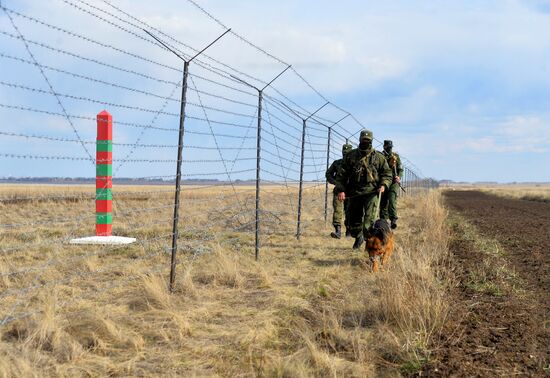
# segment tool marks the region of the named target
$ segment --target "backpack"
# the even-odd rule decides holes
[[[354,167],[354,171],[357,183],[365,183],[369,184],[378,182],[378,172],[374,166],[374,162],[373,160],[375,156],[375,151],[372,149],[369,153],[356,162]]]

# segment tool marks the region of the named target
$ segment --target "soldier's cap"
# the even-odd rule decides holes
[[[346,153],[352,150],[353,148],[353,146],[351,144],[347,143],[342,146],[342,152],[345,153]]]
[[[360,138],[359,139],[360,141],[364,139],[372,140],[373,139],[373,135],[372,131],[364,129],[363,129],[360,134]]]
[[[384,143],[384,147],[389,146],[389,147],[393,147],[393,142],[390,140],[384,140],[383,145]]]

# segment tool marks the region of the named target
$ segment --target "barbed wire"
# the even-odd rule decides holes
[[[0,107],[10,109],[30,112],[50,115],[54,116],[65,117],[62,113],[53,112],[48,110],[33,108],[28,106],[4,104],[5,103],[0,103]],[[117,120],[113,120],[113,124],[115,124],[143,129],[151,129],[163,131],[177,131],[177,128],[170,128],[154,126]],[[96,122],[96,118],[89,116],[72,114],[68,114],[68,117],[71,118],[92,121]],[[240,136],[216,132],[217,137],[233,138],[240,139],[244,137]],[[186,133],[198,135],[206,135],[210,136],[212,134],[194,130],[186,130]],[[209,121],[214,125],[217,121]],[[247,137],[244,139],[253,139],[253,137]]]
[[[181,83],[173,81],[166,80],[148,75],[137,71],[121,67],[96,59],[87,57],[73,52],[49,45],[49,44],[30,39],[26,39],[27,43],[50,50],[54,52],[66,55],[85,61],[140,77],[164,84],[177,85],[181,87]],[[242,89],[222,83],[218,82],[195,73],[189,75],[198,79],[206,81],[212,84],[226,88],[236,92],[250,96],[255,97],[256,95]],[[202,94],[234,103],[251,107],[254,107],[254,105],[247,103],[209,92],[201,91]],[[0,29],[0,33],[13,39],[20,39],[20,37]],[[196,91],[193,88],[189,90]]]
[[[34,139],[41,139],[61,142],[80,143],[80,141],[76,139],[72,139],[68,138],[34,134],[30,134],[18,132],[0,131],[0,135]],[[112,142],[112,146],[131,147],[135,146],[139,148],[177,148],[178,146],[174,144],[139,144]],[[217,150],[217,147],[202,146],[196,145],[184,144],[185,149]],[[219,147],[220,150],[255,150],[255,147]],[[96,145],[97,141],[82,141],[83,143]]]
[[[309,87],[325,101],[330,102],[318,91],[300,74],[290,65],[281,61],[281,60],[268,53],[264,50],[253,44],[243,37],[237,34],[228,28],[224,26],[224,29],[230,32],[239,39],[272,58],[285,65],[291,67],[293,72]],[[130,18],[155,31],[175,42],[193,50],[193,51],[198,52],[198,50],[177,40],[169,35],[156,28],[155,28],[125,12],[108,1],[104,1],[106,4]],[[214,59],[206,54],[204,56],[221,65],[232,70],[241,75],[257,81],[265,85],[267,83],[260,79],[238,70],[218,60]],[[86,4],[92,8],[107,14],[121,21],[129,24],[137,28],[140,28],[138,26],[130,23],[102,9],[93,6],[82,0],[77,0],[80,2]],[[221,25],[222,25],[218,20],[193,1],[188,1],[191,3],[204,13]],[[127,30],[104,19],[96,14],[89,13],[100,19],[126,31]],[[279,91],[274,88],[272,89],[287,100],[291,101],[293,104],[298,105],[291,100]],[[309,113],[305,109],[300,107],[305,112],[306,116]],[[219,70],[227,74],[231,76],[232,75],[222,70]],[[329,119],[325,121],[332,123]],[[175,48],[174,46],[170,46],[171,48]],[[210,68],[214,68],[211,65]]]
[[[91,159],[87,157],[66,156],[46,155],[0,153],[0,157],[23,159],[55,160],[89,161]],[[135,163],[173,163],[177,162],[177,159],[114,159],[104,160],[92,158],[93,163],[105,164],[110,161],[114,162]],[[217,163],[222,163],[226,161],[223,159],[183,159],[182,163],[198,163],[202,164]],[[237,161],[251,161],[257,159],[254,157],[246,157],[235,159]]]
[[[168,101],[178,103],[181,101],[173,97],[174,93],[178,86],[181,87],[181,83],[176,83],[170,96],[163,96],[147,91],[129,87],[110,82],[100,79],[80,74],[45,65],[38,64],[22,58],[0,53],[0,57],[15,60],[42,68],[71,76],[75,78],[83,79],[124,90],[149,96]],[[146,108],[122,104],[113,103],[95,99],[50,91],[46,91],[38,88],[34,88],[15,83],[2,82],[0,84],[4,86],[40,93],[84,101],[115,107],[136,110],[144,112],[155,113],[167,115],[174,117],[179,117],[179,114]],[[248,118],[252,117],[248,114],[236,112],[214,107],[206,106],[187,101],[188,105],[200,108],[204,108],[221,113]],[[213,123],[242,127],[246,127],[241,125],[227,122],[210,120]],[[188,116],[189,118],[204,121],[207,119],[194,116]],[[164,103],[162,108],[167,107]]]
[[[82,40],[100,47],[106,48],[143,61],[172,71],[178,72],[182,71],[179,68],[167,65],[150,59],[114,46],[109,44],[98,41],[75,32],[48,23],[35,17],[29,16],[4,6],[0,6],[0,9],[4,10],[6,14],[11,14],[51,29]]]
[[[223,166],[227,176],[228,180],[232,183],[231,174],[227,166],[225,159],[223,159],[223,152],[219,149],[219,145],[215,134],[208,117],[207,112],[207,107],[202,107],[204,116],[207,121],[212,137],[217,148],[218,153],[222,161]],[[236,198],[236,200],[242,208],[243,206],[237,193],[235,187],[231,185]],[[191,85],[196,89],[198,89],[192,77],[191,80]],[[202,101],[199,94],[198,96],[199,102],[201,106],[202,106]],[[237,156],[233,162],[232,170],[235,164],[235,161],[237,161]],[[247,205],[245,201],[244,208],[248,211]],[[240,154],[240,149],[239,152]]]
[[[168,269],[171,239],[178,241],[176,263],[181,264],[218,244],[253,251],[250,234],[260,225],[266,225],[261,234],[288,235],[288,220],[297,210],[318,214],[324,201],[326,159],[341,159],[341,144],[355,137],[342,126],[321,115],[310,116],[310,111],[273,86],[264,87],[262,115],[257,104],[248,103],[259,96],[239,87],[243,84],[232,73],[266,85],[265,81],[204,54],[192,61],[200,73],[189,72],[189,88],[194,99],[185,103],[193,111],[182,114],[172,112],[168,105],[182,105],[182,99],[175,97],[176,90],[183,89],[183,80],[171,80],[182,75],[182,67],[164,63],[160,54],[151,58],[122,47],[55,25],[45,20],[7,7],[0,3],[0,8],[10,19],[16,34],[0,29],[0,34],[15,45],[23,43],[30,59],[10,51],[0,51],[0,59],[29,71],[39,70],[47,87],[38,86],[30,76],[5,74],[0,83],[17,103],[21,92],[40,103],[0,104],[0,108],[22,117],[11,128],[0,131],[0,136],[8,140],[0,158],[105,163],[119,163],[114,173],[130,162],[142,177],[114,180],[112,215],[118,220],[112,230],[122,234],[134,233],[137,238],[136,246],[75,247],[75,253],[66,255],[67,243],[83,230],[93,227],[93,201],[99,197],[86,187],[79,188],[80,193],[36,190],[28,194],[15,188],[0,195],[3,216],[0,222],[0,238],[11,241],[0,248],[0,276],[5,287],[0,296],[0,326],[42,312],[32,308],[32,301],[46,288],[69,285],[81,291],[83,297],[92,296],[100,290],[110,290],[142,275],[118,277],[128,263],[148,273]],[[140,44],[157,47],[164,53],[171,49],[187,59],[198,50],[155,28],[108,2],[109,10],[85,0],[60,0],[63,4],[107,27],[108,32],[119,31]],[[93,157],[86,148],[97,142],[80,138],[75,120],[90,125],[97,121],[80,108],[98,105],[117,109],[123,116],[115,115],[113,124],[137,129],[121,128],[126,143],[112,142],[124,152],[120,158]],[[179,127],[167,127],[167,123],[183,116],[187,120],[184,131],[191,138],[183,143],[181,195],[182,207],[173,215],[176,175],[164,175],[164,167],[152,165],[158,163],[174,164],[179,161],[164,153],[179,146],[173,142]],[[39,40],[26,38],[13,20],[23,21],[22,26],[37,24],[55,36],[71,36],[72,48],[60,48],[49,42],[46,32],[40,35]],[[411,191],[424,190],[419,169],[402,156],[405,166],[402,182],[412,186]],[[129,58],[128,64],[114,64],[93,56],[80,54],[81,45]],[[58,116],[69,123],[75,136],[67,136],[41,119]],[[107,80],[94,71],[67,70],[63,58],[108,72]],[[256,191],[254,173],[259,175],[258,188],[263,193],[257,217],[253,207]],[[54,64],[37,61],[29,47],[53,56]],[[151,30],[167,40],[166,47],[148,38],[143,29]],[[324,101],[329,101],[292,67],[293,73]],[[96,256],[102,260],[98,268],[78,264]],[[34,145],[22,146],[7,138],[30,138]],[[302,208],[298,210],[296,195],[302,185],[305,195]],[[77,91],[62,83],[55,89],[55,77],[80,86]],[[303,227],[319,227],[316,217],[300,222]],[[70,144],[81,144],[88,154],[81,157]],[[33,132],[30,118],[40,118],[40,131]],[[118,188],[119,184],[152,185],[137,189]],[[97,89],[112,91],[110,98],[99,97]],[[60,110],[51,107],[43,98],[55,99]],[[35,216],[35,209],[61,207]],[[233,36],[257,49],[251,42],[232,31]],[[36,162],[37,170],[50,173],[43,167],[50,164]],[[82,178],[74,183],[95,184],[91,179]],[[77,114],[70,114],[64,99],[73,106]],[[302,121],[307,118],[306,133],[302,135]],[[56,146],[36,151],[35,145]],[[259,48],[280,64],[289,65]],[[17,237],[31,228],[33,233],[25,237]],[[258,158],[263,165],[259,171],[254,166]],[[61,307],[68,306],[75,298],[62,302]],[[84,287],[91,280],[104,282]],[[147,176],[142,169],[148,169],[156,175]],[[19,218],[10,218],[17,208]],[[172,222],[181,222],[175,232]],[[261,126],[260,142],[255,134]],[[133,153],[148,151],[134,158]],[[130,253],[118,257],[121,250]],[[330,145],[327,137],[332,127]],[[72,211],[62,212],[62,205]],[[342,113],[346,111],[330,103]],[[236,239],[240,246],[230,244]]]
[[[2,8],[9,19],[12,26],[24,44],[25,49],[31,58],[33,62],[39,69],[41,75],[49,87],[51,92],[55,92],[54,91],[53,87],[48,77],[45,73],[33,54],[30,49],[28,44],[9,13],[6,8]],[[58,96],[55,96],[57,103],[60,107],[65,118],[70,125],[77,139],[82,140],[76,128],[69,117],[67,116],[67,112],[64,106],[60,100]],[[85,144],[81,143],[82,146],[88,156],[92,159],[92,156],[86,147]]]
[[[192,50],[195,54],[200,51],[176,39],[170,35],[165,33],[161,30],[152,26],[144,21],[140,20],[124,11],[119,7],[114,6],[113,4],[107,1],[104,1],[107,5],[131,19],[169,39],[171,41]],[[241,75],[265,84],[263,81],[237,69],[230,66],[225,63],[211,57],[207,54],[202,54],[206,58]],[[237,82],[236,80],[232,79],[229,73],[216,67],[211,66],[200,59],[195,59],[201,64],[207,67],[211,70],[216,70],[222,72],[226,75],[225,78]],[[115,17],[121,21],[129,24],[139,29],[142,28],[138,26],[121,19],[109,13],[111,16]],[[183,53],[178,48],[172,45],[168,46],[181,53]],[[107,13],[106,11],[102,10],[100,11]]]

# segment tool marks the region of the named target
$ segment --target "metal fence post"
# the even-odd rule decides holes
[[[263,91],[267,88],[286,71],[292,67],[289,65],[262,88],[260,89],[249,83],[233,75],[229,75],[243,84],[255,89],[258,93],[258,110],[257,125],[256,170],[256,183],[255,206],[255,261],[259,260],[260,246],[260,218],[261,210],[260,193],[261,189],[260,185],[261,177],[260,175],[261,171],[261,135],[262,111]]]
[[[327,148],[326,167],[326,171],[328,171],[330,158],[331,136],[332,127],[328,127]],[[324,209],[324,217],[325,225],[327,221],[328,209],[328,180],[325,180],[325,188]]]
[[[178,152],[176,176],[176,181],[173,222],[172,239],[171,261],[170,268],[170,279],[169,286],[171,293],[173,290],[175,280],[176,258],[178,231],[179,209],[180,197],[181,175],[182,156],[184,132],[186,97],[187,85],[189,62],[185,61],[184,64],[184,68],[182,88],[180,114],[180,120],[178,140]]]
[[[178,140],[178,153],[176,175],[176,180],[174,206],[172,237],[171,260],[170,267],[169,290],[173,293],[175,279],[177,244],[178,239],[179,203],[181,184],[181,172],[183,145],[186,101],[187,84],[189,69],[189,64],[196,58],[225,35],[231,31],[231,29],[227,30],[204,48],[189,59],[186,59],[157,37],[143,28],[143,31],[153,38],[165,48],[184,62],[180,111],[180,116]]]
[[[257,140],[257,146],[256,153],[257,151],[256,168],[256,186],[255,209],[255,260],[259,260],[260,240],[260,182],[261,160],[261,124],[262,104],[263,92],[258,90],[258,105]]]
[[[410,185],[409,178],[409,171],[408,167],[405,167],[405,186],[407,189],[407,196],[408,196],[413,193],[411,193],[412,189]]]
[[[302,120],[303,125],[302,130],[301,153],[301,161],[300,168],[298,202],[297,225],[297,229],[296,236],[298,240],[300,239],[301,227],[301,215],[302,203],[303,181],[304,162],[305,148],[306,124],[307,123],[306,118]]]
[[[299,241],[301,233],[301,220],[302,210],[303,188],[303,181],[305,149],[306,126],[309,119],[327,105],[330,103],[326,102],[325,104],[318,108],[315,112],[311,113],[308,117],[302,120],[303,124],[302,133],[302,141],[300,173],[299,186],[298,210],[297,219],[297,228],[296,237]]]

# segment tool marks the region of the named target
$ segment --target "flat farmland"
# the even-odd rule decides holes
[[[455,304],[447,323],[445,334],[451,335],[439,350],[434,353],[431,375],[444,376],[455,374],[459,376],[506,376],[515,375],[544,376],[550,367],[550,332],[549,323],[550,303],[548,294],[550,290],[550,204],[544,200],[550,193],[539,188],[527,187],[506,187],[484,191],[468,190],[444,191],[445,204],[451,212],[450,221],[452,232],[450,250],[456,273],[457,287],[450,292]]]

